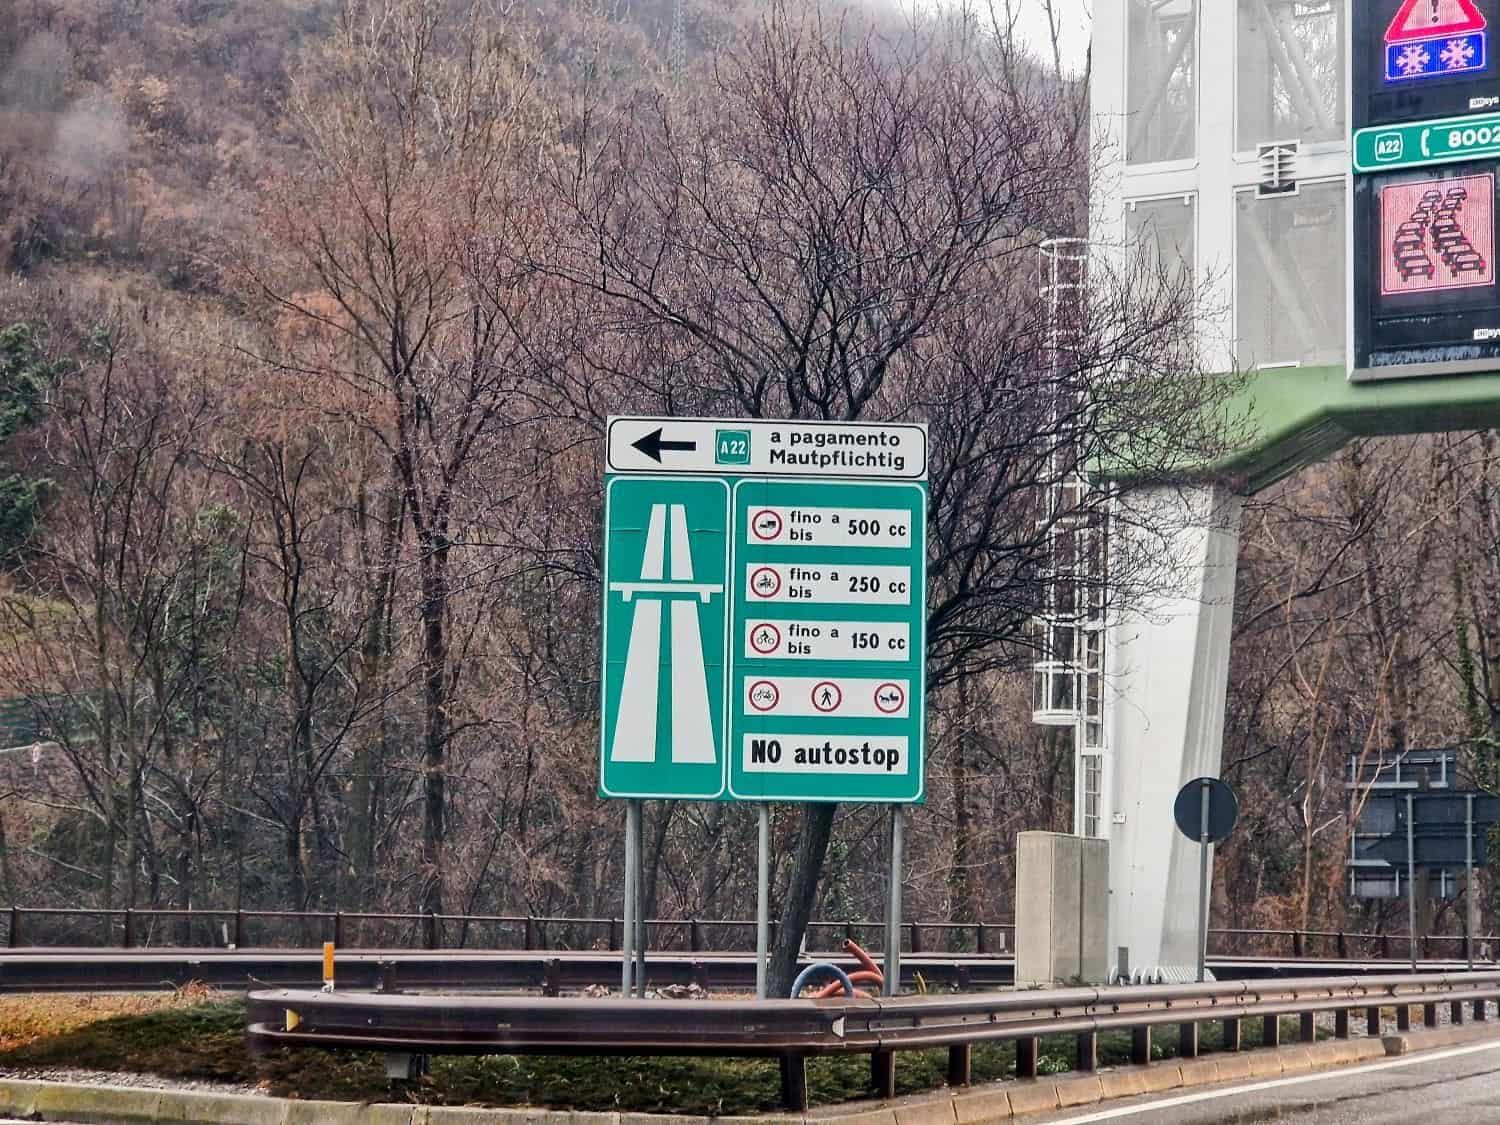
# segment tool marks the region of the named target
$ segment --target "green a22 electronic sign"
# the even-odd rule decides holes
[[[610,421],[607,453],[600,793],[607,797],[914,803],[924,796],[926,434],[924,426],[617,418]]]

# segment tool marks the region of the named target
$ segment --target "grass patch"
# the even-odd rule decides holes
[[[244,1003],[203,992],[161,996],[0,997],[0,1068],[79,1067],[253,1085],[273,1095],[356,1101],[399,1100],[441,1105],[542,1106],[559,1109],[735,1115],[780,1109],[779,1070],[774,1060],[725,1058],[517,1056],[440,1056],[433,1059],[430,1074],[417,1083],[388,1082],[380,1056],[370,1053],[249,1049],[244,1034]],[[809,1098],[814,1105],[833,1105],[870,1095],[870,1069],[868,1056],[834,1056],[807,1061]],[[948,1054],[942,1049],[897,1054],[897,1093],[907,1094],[944,1086]],[[973,1081],[980,1084],[1014,1075],[1014,1044],[975,1044],[972,1056]],[[1037,1063],[1042,1074],[1055,1074],[1074,1069],[1077,1041],[1071,1036],[1043,1037]],[[1107,1066],[1129,1062],[1131,1044],[1129,1032],[1109,1032],[1099,1036],[1100,1063]],[[1176,1025],[1153,1029],[1153,1058],[1171,1057],[1178,1050]],[[1200,1043],[1205,1052],[1222,1047],[1220,1024],[1203,1024]],[[1243,1024],[1245,1046],[1259,1041],[1260,1020]],[[1296,1038],[1296,1017],[1283,1021],[1284,1042]]]

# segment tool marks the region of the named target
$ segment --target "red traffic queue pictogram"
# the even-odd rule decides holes
[[[811,697],[813,705],[820,713],[831,713],[837,710],[842,702],[842,691],[837,684],[831,681],[823,681],[816,684],[812,690]]]
[[[750,522],[752,531],[756,538],[764,542],[776,540],[781,536],[783,529],[783,521],[781,516],[772,509],[763,509],[753,515]]]
[[[884,714],[893,715],[899,712],[906,703],[906,692],[903,685],[893,682],[884,682],[877,687],[874,694],[874,702],[877,709]]]
[[[776,708],[779,702],[779,690],[774,683],[768,680],[760,680],[752,683],[747,693],[748,701],[753,708],[760,712],[768,712]]]
[[[778,651],[782,639],[780,629],[770,622],[763,622],[758,624],[751,624],[749,632],[751,649],[759,655],[768,656]]]
[[[765,599],[775,597],[781,590],[782,582],[779,572],[770,566],[762,566],[755,569],[750,576],[749,586],[751,593],[758,597]]]

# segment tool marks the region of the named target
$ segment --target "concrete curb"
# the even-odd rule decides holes
[[[1035,1113],[1093,1104],[1116,1098],[1304,1072],[1500,1036],[1500,1023],[1482,1023],[1375,1038],[1331,1040],[1270,1050],[1261,1049],[1064,1076],[1002,1082],[881,1102],[860,1102],[819,1109],[805,1116],[706,1117],[489,1108],[442,1107],[293,1100],[260,1096],[0,1079],[0,1114],[40,1121],[59,1120],[106,1123],[170,1122],[176,1125],[751,1125],[985,1125]]]

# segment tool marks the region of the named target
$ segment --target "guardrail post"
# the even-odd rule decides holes
[[[1472,1007],[1473,1017],[1476,1022],[1484,1022],[1487,1018],[1487,1005],[1486,1000],[1481,998],[1473,1001]]]
[[[1267,1015],[1262,1018],[1262,1047],[1278,1047],[1280,1043],[1280,1015]]]
[[[1431,946],[1430,935],[1423,934],[1421,938],[1422,959],[1431,959]]]
[[[1199,1025],[1195,1022],[1185,1022],[1179,1025],[1179,1055],[1183,1058],[1198,1058],[1200,1053],[1200,1046]]]
[[[878,1050],[871,1054],[871,1081],[876,1097],[886,1100],[895,1098],[895,1074],[894,1051]]]
[[[237,909],[234,913],[233,931],[234,945],[237,950],[244,947],[244,924],[245,916],[242,910]]]
[[[1466,1021],[1466,1014],[1462,1001],[1452,1001],[1450,1004],[1450,1022],[1456,1026],[1462,1026]]]
[[[376,991],[380,993],[393,994],[398,992],[397,981],[397,975],[398,967],[395,961],[379,961],[378,966],[378,982]]]
[[[968,1043],[950,1045],[948,1052],[948,1070],[947,1079],[949,1087],[964,1087],[972,1084],[972,1045]]]
[[[983,956],[988,954],[988,949],[986,937],[986,926],[982,923],[976,923],[976,954]]]
[[[1016,1077],[1022,1079],[1034,1079],[1038,1075],[1039,1037],[1027,1036],[1016,1040]]]
[[[333,942],[336,947],[342,948],[344,944],[344,916],[342,911],[336,910],[333,917]]]
[[[706,994],[709,990],[709,978],[707,964],[702,961],[694,961],[692,965],[692,982]]]
[[[530,951],[536,947],[536,930],[535,921],[532,916],[528,915],[524,920],[523,927],[523,951]]]
[[[852,920],[846,920],[844,928],[846,940],[856,941],[856,929]]]
[[[618,951],[620,947],[620,938],[619,934],[620,926],[620,920],[615,918],[610,918],[608,924],[607,947],[608,951]]]
[[[1350,1029],[1350,1015],[1349,1010],[1340,1008],[1335,1011],[1335,1025],[1334,1034],[1336,1039],[1349,1039],[1351,1034]]]
[[[425,913],[425,925],[424,948],[435,951],[438,947],[438,921],[436,913],[430,910]]]
[[[1133,1028],[1131,1032],[1131,1060],[1134,1065],[1147,1065],[1151,1062],[1152,1050],[1152,1029],[1150,1025]]]
[[[782,1100],[785,1108],[795,1113],[806,1113],[808,1106],[805,1060],[802,1056],[784,1056],[780,1056],[780,1065]]]
[[[8,944],[10,948],[18,948],[20,939],[20,911],[18,907],[12,906],[10,910]]]
[[[1348,955],[1347,949],[1346,936],[1344,932],[1340,931],[1337,935],[1337,954],[1340,959],[1347,959]]]
[[[1239,1017],[1232,1017],[1222,1020],[1223,1044],[1223,1050],[1237,1052],[1243,1049],[1241,1023]]]
[[[1411,1016],[1410,1005],[1407,1003],[1400,1003],[1397,1008],[1397,1025],[1398,1031],[1406,1032],[1411,1030]]]
[[[1304,1012],[1300,1014],[1299,1029],[1299,1042],[1313,1044],[1316,1040],[1316,1018],[1314,1012]]]
[[[1389,934],[1382,933],[1380,936],[1380,957],[1383,959],[1388,959],[1390,955],[1389,952]]]
[[[910,923],[910,932],[911,952],[915,954],[923,952],[920,927],[918,923],[914,921]]]
[[[1429,1029],[1438,1027],[1438,1017],[1437,1004],[1434,1002],[1428,1002],[1423,1004],[1423,1026]]]
[[[1371,1006],[1366,1009],[1366,1034],[1370,1037],[1379,1037],[1382,1031],[1380,1010],[1379,1006]]]
[[[1077,1062],[1076,1069],[1081,1072],[1094,1072],[1098,1066],[1098,1037],[1096,1031],[1080,1032],[1077,1037]]]
[[[131,907],[126,907],[123,912],[124,920],[123,928],[122,947],[128,949],[134,946],[134,913]]]
[[[1305,956],[1305,947],[1304,936],[1301,931],[1293,931],[1292,935],[1292,949],[1294,958],[1301,958]]]
[[[560,990],[560,975],[561,961],[556,958],[551,958],[544,961],[542,993],[546,997],[558,997]]]
[[[701,923],[696,918],[689,921],[689,942],[690,952],[697,953],[703,951],[703,933]]]

